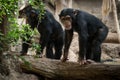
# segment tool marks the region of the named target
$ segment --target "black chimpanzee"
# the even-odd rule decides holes
[[[101,47],[100,47],[102,43],[105,39],[108,33],[108,28],[96,17],[86,12],[79,10],[78,10],[67,8],[68,9],[63,9],[60,14],[59,16],[61,21],[65,28],[65,44],[64,53],[62,61],[66,61],[67,60],[68,52],[72,39],[73,35],[73,33],[75,30],[78,34],[79,44],[79,62],[82,64],[86,64],[87,60],[93,60],[97,62],[100,62],[101,54]]]
[[[41,53],[42,53],[44,48],[46,47],[46,57],[49,58],[56,59],[60,59],[60,58],[62,54],[62,50],[64,41],[63,37],[64,39],[64,32],[60,24],[60,23],[57,22],[53,16],[49,11],[45,10],[44,18],[42,18],[39,22],[39,18],[38,16],[40,12],[40,11],[34,8],[33,9],[31,5],[29,5],[27,6],[21,10],[19,12],[19,17],[21,17],[25,16],[27,20],[27,22],[31,27],[32,29],[37,28],[39,32],[41,37],[40,38],[39,42],[41,46]],[[26,55],[26,54],[28,50],[29,45],[25,43],[23,43],[22,46],[22,55]],[[53,46],[55,50],[55,54],[53,54]],[[27,41],[28,43],[31,41]],[[38,54],[42,55],[39,53],[38,53]]]

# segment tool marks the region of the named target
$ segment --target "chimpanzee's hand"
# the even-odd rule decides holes
[[[78,63],[79,61],[80,65],[86,65],[87,63],[87,61],[83,59],[81,61],[79,58]]]
[[[67,57],[63,57],[61,60],[63,62],[65,62],[69,59]]]

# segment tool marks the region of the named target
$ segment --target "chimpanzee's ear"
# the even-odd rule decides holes
[[[33,17],[37,15],[36,11],[35,10],[31,10],[31,16]]]
[[[73,10],[74,15],[77,15],[78,11],[79,10]]]

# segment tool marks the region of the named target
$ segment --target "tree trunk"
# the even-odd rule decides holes
[[[115,0],[111,0],[113,1],[113,11],[115,20],[117,32],[118,38],[119,44],[120,42],[120,29],[118,19],[116,6]]]
[[[0,24],[0,31],[1,33],[6,34],[6,29],[7,21],[7,17],[5,16],[4,15]]]
[[[5,25],[5,19],[7,18],[4,15],[0,24],[0,33],[5,34],[5,26],[4,25]],[[4,52],[2,50],[3,47],[2,47],[3,45],[2,43],[0,43],[0,62],[2,62],[2,53]],[[0,36],[1,37],[1,35]],[[2,42],[2,41],[1,41]]]
[[[5,43],[5,41],[0,39],[0,73],[4,75],[8,75],[9,72],[6,64],[4,61],[4,59],[3,54],[4,50],[7,50],[3,48],[7,48],[3,46],[5,46],[9,45]],[[7,32],[7,28],[6,27],[8,24],[7,25],[8,21],[6,16],[2,16],[2,20],[0,24],[0,33],[4,34],[3,35],[3,36],[0,35],[0,37],[3,37],[4,37],[4,36]]]
[[[120,65],[112,65],[98,64],[82,65],[78,64],[80,63],[71,62],[67,62],[63,63],[57,60],[43,59],[44,58],[40,59],[36,59],[31,57],[32,58],[28,57],[30,58],[24,58],[30,62],[30,65],[27,65],[23,63],[21,63],[21,67],[23,71],[36,74],[44,77],[48,79],[49,80],[120,80]]]
[[[7,22],[7,18],[8,17],[4,16],[3,15],[2,20],[0,24],[0,33],[1,33],[5,35],[6,33],[7,28],[6,30]],[[2,58],[2,54],[4,49],[3,48],[4,44],[3,41],[1,41],[0,46],[0,62]],[[0,35],[0,37],[4,37],[2,36]]]

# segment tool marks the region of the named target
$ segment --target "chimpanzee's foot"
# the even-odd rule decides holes
[[[90,59],[86,60],[82,60],[78,61],[80,64],[81,65],[86,65],[91,64],[95,64],[96,62]]]
[[[63,57],[61,60],[63,62],[65,62],[69,59],[67,57]]]
[[[27,55],[27,52],[21,51],[20,52],[21,54],[19,55],[23,56]]]
[[[86,65],[87,63],[87,61],[85,60],[79,60],[77,61],[81,64],[79,65]]]

